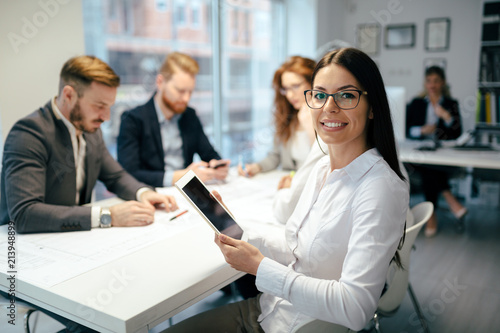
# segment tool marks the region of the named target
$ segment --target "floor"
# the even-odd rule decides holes
[[[468,205],[469,213],[465,222],[465,231],[457,234],[451,214],[445,209],[438,209],[439,231],[434,238],[425,238],[422,232],[418,236],[415,245],[415,250],[412,254],[410,280],[425,316],[431,332],[448,333],[500,332],[500,317],[498,313],[500,306],[500,231],[500,205],[489,207],[478,205]],[[381,327],[384,333],[398,332],[403,333],[423,332],[408,295],[394,316],[380,319]],[[172,318],[173,324],[202,311],[238,299],[219,291]],[[34,333],[48,333],[57,332],[61,327],[49,318],[39,315]],[[159,332],[169,326],[168,321],[154,328],[151,332]],[[412,197],[411,205],[421,202],[422,198],[417,195]],[[0,324],[0,332],[10,332],[2,326],[4,320]]]
[[[457,233],[452,216],[446,209],[438,209],[439,232],[434,238],[425,238],[421,232],[415,243],[416,248],[411,258],[411,266],[410,281],[426,318],[431,332],[448,333],[500,332],[500,317],[498,313],[500,306],[500,241],[500,206],[492,207],[477,205],[468,207],[470,212],[465,220],[465,233]],[[420,324],[417,319],[411,301],[407,295],[395,316],[381,319],[381,326],[384,332],[422,332]],[[441,208],[446,205],[440,203]]]

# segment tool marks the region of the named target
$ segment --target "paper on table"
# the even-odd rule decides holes
[[[17,276],[19,280],[50,287],[133,252],[157,242],[167,239],[196,226],[199,223],[204,223],[198,215],[191,211],[172,221],[168,220],[181,210],[171,213],[157,211],[155,215],[155,223],[145,227],[137,227],[102,229],[97,228],[90,231],[17,235],[15,245],[17,252],[16,260]],[[7,225],[0,226],[0,271],[7,273]],[[188,203],[177,197],[180,210],[188,208]]]
[[[179,194],[175,188],[157,188],[158,192],[175,196],[179,207],[179,211],[168,213],[158,210],[155,215],[155,223],[146,227],[115,228],[105,229],[96,228],[90,231],[36,234],[16,235],[15,245],[17,253],[16,258],[17,279],[46,287],[50,287],[67,280],[159,241],[167,239],[201,224],[206,224],[185,199]],[[257,177],[250,179],[234,176],[228,184],[210,185],[209,188],[218,190],[225,202],[235,215],[238,222],[242,222],[243,226],[256,224],[252,222],[272,222],[272,198],[278,181],[275,177]],[[0,272],[6,273],[8,269],[7,262],[7,250],[8,246],[7,225],[0,226]],[[168,220],[173,216],[188,208],[187,213],[172,221]]]
[[[279,178],[275,177],[264,177],[251,179],[243,177],[238,177],[231,180],[230,186],[218,185],[208,185],[209,190],[217,190],[221,195],[224,202],[242,228],[247,229],[256,224],[268,223],[273,224],[277,223],[274,217],[272,205]]]

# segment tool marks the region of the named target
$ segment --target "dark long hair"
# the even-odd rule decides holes
[[[382,77],[377,66],[370,57],[358,49],[352,48],[344,48],[332,51],[323,56],[316,66],[312,76],[311,84],[313,87],[315,78],[319,70],[332,64],[342,66],[350,72],[368,93],[368,103],[372,107],[373,117],[368,124],[368,131],[367,135],[368,145],[377,149],[384,159],[395,173],[403,180],[406,180],[401,171],[397,153],[393,128],[389,105]]]

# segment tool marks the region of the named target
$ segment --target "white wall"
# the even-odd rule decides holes
[[[58,79],[60,70],[65,61],[71,57],[84,53],[84,41],[81,0],[23,0],[21,1],[0,1],[0,48],[2,56],[0,64],[0,101],[1,131],[0,142],[5,138],[15,121],[44,105],[50,98],[57,95]]]
[[[287,28],[287,44],[286,56],[298,55],[315,59],[315,52],[317,45],[317,31],[316,26],[317,4],[317,0],[286,0],[287,16],[286,22]]]
[[[465,129],[473,128],[475,121],[475,108],[479,60],[482,3],[478,0],[353,0],[335,1],[335,6],[327,0],[318,0],[318,16],[320,20],[318,24],[318,47],[329,40],[340,38],[356,46],[356,28],[358,24],[379,22],[382,27],[382,37],[379,44],[379,53],[372,58],[379,64],[386,86],[402,86],[406,88],[408,101],[422,90],[423,84],[424,58],[445,58],[447,63],[446,69],[448,82],[451,88],[451,93],[460,103],[460,107]],[[450,49],[444,52],[429,52],[425,50],[424,42],[425,20],[429,18],[440,18],[442,17],[451,18]],[[413,22],[416,26],[416,47],[406,49],[392,50],[386,49],[383,34],[384,28],[389,24],[403,24]],[[330,31],[332,36],[326,35],[324,31]],[[344,25],[340,29],[339,24]]]
[[[344,19],[345,13],[347,9],[346,5],[346,1],[316,0],[318,1],[317,10],[317,20],[316,24],[317,34],[317,42],[318,40],[317,48],[321,48],[330,42],[337,40],[346,41],[344,27],[345,29]],[[317,58],[322,57],[319,54]]]

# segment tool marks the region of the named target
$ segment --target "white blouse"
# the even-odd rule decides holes
[[[375,149],[371,149],[360,156],[344,168],[330,172],[330,163],[328,155],[318,161],[309,178],[295,210],[286,225],[285,235],[254,237],[251,242],[260,248],[265,257],[258,268],[256,285],[263,293],[260,299],[261,313],[259,320],[265,332],[289,332],[313,318],[336,323],[357,330],[362,329],[374,313],[384,285],[388,268],[403,233],[404,223],[409,202],[409,186],[397,176]]]

